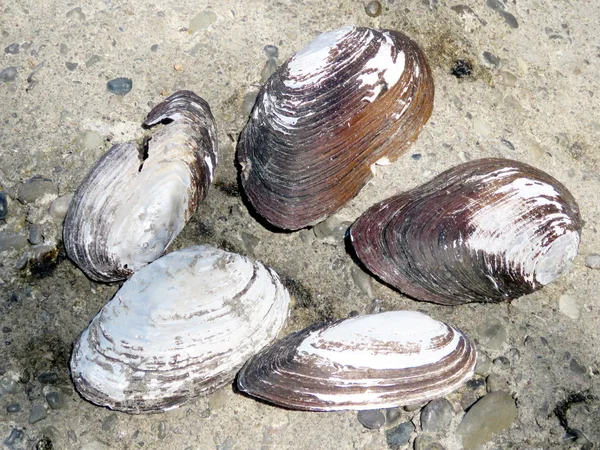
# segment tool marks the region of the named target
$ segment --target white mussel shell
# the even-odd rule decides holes
[[[65,219],[63,234],[67,254],[89,277],[97,281],[114,281],[123,279],[160,256],[184,227],[208,192],[217,162],[217,146],[216,127],[208,103],[190,91],[179,91],[154,108],[144,124],[147,128],[164,121],[164,126],[147,141],[145,149],[139,150],[131,143],[115,145],[92,167],[75,194]]]
[[[96,404],[131,413],[146,413],[172,409],[202,394],[206,394],[231,381],[244,362],[275,339],[287,319],[290,297],[274,271],[257,261],[208,246],[196,246],[168,254],[136,272],[101,310],[75,342],[71,362],[72,377],[77,390],[87,399]]]
[[[251,395],[284,407],[306,410],[329,411],[352,409],[364,410],[422,403],[445,395],[457,389],[473,375],[476,359],[475,347],[464,333],[424,314],[412,311],[392,311],[378,314],[359,316],[335,322],[315,325],[290,335],[257,354],[242,369],[236,378],[239,389]]]

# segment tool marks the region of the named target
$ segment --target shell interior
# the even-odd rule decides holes
[[[72,378],[78,391],[91,402],[130,413],[143,413],[172,409],[197,396],[211,391],[231,381],[239,368],[248,358],[275,339],[287,319],[290,297],[276,273],[259,262],[208,246],[196,246],[168,254],[136,272],[97,315],[75,343],[71,361]]]
[[[581,230],[581,221],[578,207],[573,197],[563,185],[546,173],[517,161],[490,158],[473,161],[448,170],[429,182],[411,191],[394,196],[371,207],[353,225],[350,232],[352,244],[359,258],[369,270],[386,282],[414,298],[448,305],[471,302],[490,302],[512,299],[539,289],[567,270],[577,253]]]
[[[297,409],[324,411],[383,408],[420,403],[445,395],[455,390],[472,376],[476,360],[475,348],[469,339],[460,331],[419,312],[407,311],[394,311],[379,314],[360,316],[331,323],[318,324],[290,335],[259,353],[244,366],[238,375],[237,382],[240,390],[281,406]]]

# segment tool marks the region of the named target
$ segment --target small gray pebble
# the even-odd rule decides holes
[[[47,194],[56,195],[57,191],[57,187],[52,181],[40,176],[34,176],[24,183],[23,183],[18,187],[17,198],[21,203],[26,204],[33,203],[47,195]]]
[[[20,50],[19,48],[19,44],[18,43],[14,43],[7,46],[4,51],[8,54],[18,54]]]
[[[486,379],[486,388],[487,392],[506,391],[508,386],[508,381],[505,376],[498,374],[490,374]]]
[[[415,426],[409,421],[402,423],[396,427],[389,429],[385,431],[387,445],[390,449],[395,450],[404,446],[409,442],[411,434],[415,431]]]
[[[64,408],[65,404],[65,400],[63,395],[59,392],[48,392],[45,397],[47,402],[51,409],[55,410]]]
[[[28,241],[33,245],[41,243],[43,239],[42,233],[39,224],[30,224],[29,227],[29,232]]]
[[[519,350],[516,348],[511,348],[509,351],[509,355],[510,359],[514,362],[520,360],[521,355]]]
[[[242,113],[246,116],[250,115],[254,107],[259,91],[257,90],[251,90],[245,94],[242,104]]]
[[[16,413],[20,411],[21,409],[21,405],[18,403],[12,403],[8,405],[6,410],[7,410],[8,413]]]
[[[588,373],[587,367],[581,364],[575,359],[571,359],[569,366],[571,371],[577,374],[584,375]]]
[[[65,62],[65,64],[66,68],[70,71],[73,71],[77,69],[78,65],[78,63],[69,62]]]
[[[0,82],[7,83],[12,82],[16,79],[17,73],[17,68],[13,66],[12,66],[0,71]]]
[[[258,237],[254,236],[253,234],[242,231],[240,234],[244,245],[245,250],[252,255],[255,249],[261,241]]]
[[[404,411],[408,412],[412,412],[420,410],[424,405],[423,403],[419,404],[407,405],[403,406]]]
[[[42,373],[38,375],[37,379],[39,383],[46,384],[55,384],[58,380],[58,374],[54,372],[42,372]]]
[[[263,51],[266,56],[270,58],[278,58],[279,54],[279,52],[278,48],[274,45],[266,45],[263,47]]]
[[[446,450],[439,442],[437,442],[433,436],[426,434],[421,434],[415,438],[414,447],[415,450]]]
[[[312,230],[307,229],[303,229],[298,233],[301,240],[304,244],[310,245],[315,240],[315,236]]]
[[[351,276],[354,282],[359,289],[368,296],[369,299],[373,299],[374,295],[372,281],[372,277],[358,266],[354,266],[351,270]]]
[[[42,420],[46,418],[47,416],[47,411],[43,404],[35,404],[30,411],[28,422],[31,424],[33,424]]]
[[[483,51],[482,55],[485,61],[489,64],[497,68],[500,66],[500,61],[498,57],[497,57],[493,54],[487,51]]]
[[[385,417],[383,413],[379,410],[363,410],[358,412],[357,417],[358,421],[365,427],[371,429],[378,429],[382,427],[385,423]]]
[[[18,389],[18,385],[17,381],[12,379],[12,378],[5,377],[1,379],[0,380],[0,395],[9,394],[14,394],[16,393]]]
[[[398,408],[388,408],[390,409],[386,409],[385,413],[386,419],[386,423],[387,425],[391,425],[395,423],[400,419],[401,415],[401,410]]]
[[[48,211],[50,215],[56,223],[61,224],[65,217],[74,194],[72,193],[56,198],[51,204]]]
[[[121,77],[113,79],[107,82],[107,90],[112,93],[118,95],[123,96],[129,93],[132,89],[132,80],[128,78]]]
[[[421,411],[421,426],[424,432],[440,432],[448,429],[454,415],[452,404],[446,398],[441,398],[430,401]]]
[[[23,438],[25,434],[24,435],[24,431],[16,428],[12,428],[10,435],[4,440],[4,444],[8,446],[19,443]]]
[[[510,366],[510,362],[508,358],[504,356],[496,357],[493,361],[494,368],[498,370],[507,370]]]
[[[159,48],[159,44],[153,44],[150,48],[151,51],[153,52],[157,52]]]
[[[2,191],[0,191],[0,220],[4,220],[6,217],[8,213],[8,203],[6,194]]]
[[[59,52],[63,55],[67,55],[68,53],[68,46],[64,43],[60,43],[59,46]]]
[[[514,15],[503,10],[500,14],[504,19],[507,25],[516,30],[519,26],[518,22]]]
[[[167,434],[167,426],[165,421],[161,421],[158,425],[158,438],[159,440],[163,440],[166,438]]]
[[[119,419],[118,415],[116,413],[112,413],[104,420],[101,427],[103,431],[107,431],[111,430],[118,421]]]
[[[279,64],[278,59],[273,57],[270,57],[265,64],[261,72],[261,75],[260,82],[263,83],[268,80],[271,75],[276,72]]]
[[[86,68],[88,68],[101,61],[102,58],[99,56],[94,54],[89,57],[85,64],[86,66]]]
[[[414,160],[420,160],[422,157],[423,156],[419,153],[414,153],[416,154],[412,154],[411,157]]]
[[[366,14],[370,17],[377,17],[381,14],[382,10],[382,6],[380,2],[378,1],[371,1],[365,6],[365,10]]]
[[[600,254],[591,254],[586,257],[585,264],[588,268],[595,269],[600,269]]]

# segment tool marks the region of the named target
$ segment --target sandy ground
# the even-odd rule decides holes
[[[15,81],[0,83],[0,187],[8,197],[8,216],[0,225],[1,236],[27,236],[29,223],[40,223],[47,244],[57,244],[61,228],[47,213],[51,200],[74,191],[91,165],[112,143],[138,139],[141,122],[151,107],[176,90],[188,88],[209,101],[219,127],[220,159],[216,185],[172,248],[207,241],[254,256],[275,268],[286,280],[296,300],[288,332],[320,319],[345,317],[350,311],[370,312],[376,309],[418,309],[463,329],[479,343],[481,351],[491,359],[506,356],[508,364],[495,364],[487,371],[504,377],[518,407],[518,417],[509,429],[495,435],[486,449],[590,448],[600,445],[599,340],[598,271],[585,266],[586,256],[600,251],[597,192],[600,187],[598,102],[600,47],[597,34],[600,5],[594,2],[539,1],[506,3],[387,0],[379,17],[369,18],[361,1],[195,1],[177,0],[163,4],[142,1],[0,2],[0,49],[18,43],[19,52],[0,52],[0,70],[17,67]],[[237,191],[234,155],[237,136],[245,124],[244,98],[257,89],[266,60],[264,45],[277,45],[281,63],[321,32],[351,24],[400,30],[419,42],[430,60],[436,83],[435,111],[416,143],[393,165],[385,166],[354,200],[335,215],[341,221],[352,221],[376,201],[425,182],[438,173],[467,160],[490,156],[511,158],[534,165],[562,181],[578,200],[585,223],[579,253],[570,271],[541,291],[506,304],[443,307],[414,301],[373,280],[374,300],[358,288],[350,275],[354,264],[341,239],[323,240],[308,232],[272,233],[250,216]],[[3,383],[16,378],[15,389],[3,389],[0,399],[0,439],[8,448],[217,449],[387,449],[385,429],[367,430],[357,421],[355,411],[325,414],[287,411],[245,398],[228,387],[209,398],[199,399],[175,411],[151,416],[132,416],[97,407],[80,398],[72,386],[67,364],[73,340],[119,287],[91,282],[69,261],[63,259],[49,275],[41,278],[27,260],[36,249],[27,244],[0,254],[0,366]],[[55,191],[33,203],[23,204],[17,200],[19,186],[36,174],[52,181]],[[449,397],[457,409],[447,434],[437,438],[448,450],[461,448],[453,432],[462,418],[462,392]],[[131,77],[134,89],[124,97],[108,93],[105,82],[117,77]],[[473,62],[473,76],[459,79],[450,73],[457,58]],[[61,392],[65,403],[60,409],[49,409],[43,396],[50,391]],[[408,448],[420,432],[418,412],[403,411],[401,421],[416,424]],[[33,424],[28,423],[31,409],[43,404],[48,417]],[[189,22],[200,14],[211,19],[202,30],[191,32]],[[23,430],[23,436],[7,444],[12,429]],[[8,405],[19,403],[19,412],[7,413]],[[50,382],[39,374],[57,374]]]

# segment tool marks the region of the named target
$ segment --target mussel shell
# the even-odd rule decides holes
[[[578,207],[573,197],[563,185],[551,176],[529,165],[512,160],[491,158],[471,161],[444,172],[426,184],[378,203],[365,212],[351,228],[350,237],[357,256],[368,269],[388,284],[416,299],[451,305],[470,302],[495,302],[512,299],[541,288],[567,269],[577,253],[581,231],[581,221]]]
[[[460,331],[419,312],[409,311],[394,311],[377,314],[361,316],[324,324],[317,324],[288,336],[262,351],[250,360],[238,374],[237,383],[239,389],[251,395],[281,406],[296,409],[318,411],[330,411],[352,409],[362,410],[423,403],[454,391],[473,375],[476,359],[476,351],[470,339]]]
[[[91,278],[97,281],[114,281],[124,279],[140,268],[159,257],[183,228],[207,193],[217,164],[217,139],[215,122],[207,103],[191,91],[179,91],[155,107],[148,116],[144,124],[147,128],[164,121],[164,126],[152,135],[142,152],[131,143],[115,145],[94,164],[75,193],[64,222],[63,237],[68,256]]]
[[[73,382],[82,396],[95,404],[130,413],[148,413],[172,409],[200,395],[209,393],[234,379],[235,374],[245,361],[276,338],[287,317],[290,298],[275,272],[257,261],[208,246],[196,246],[168,254],[136,272],[101,310],[75,342],[70,364]]]
[[[260,92],[250,119],[240,137],[236,156],[242,168],[241,180],[245,193],[257,212],[271,224],[284,229],[299,229],[319,222],[340,208],[357,194],[372,176],[371,166],[377,162],[388,163],[396,160],[417,137],[432,112],[434,88],[430,69],[423,53],[417,44],[397,31],[347,27],[322,34],[280,67],[269,79]]]

